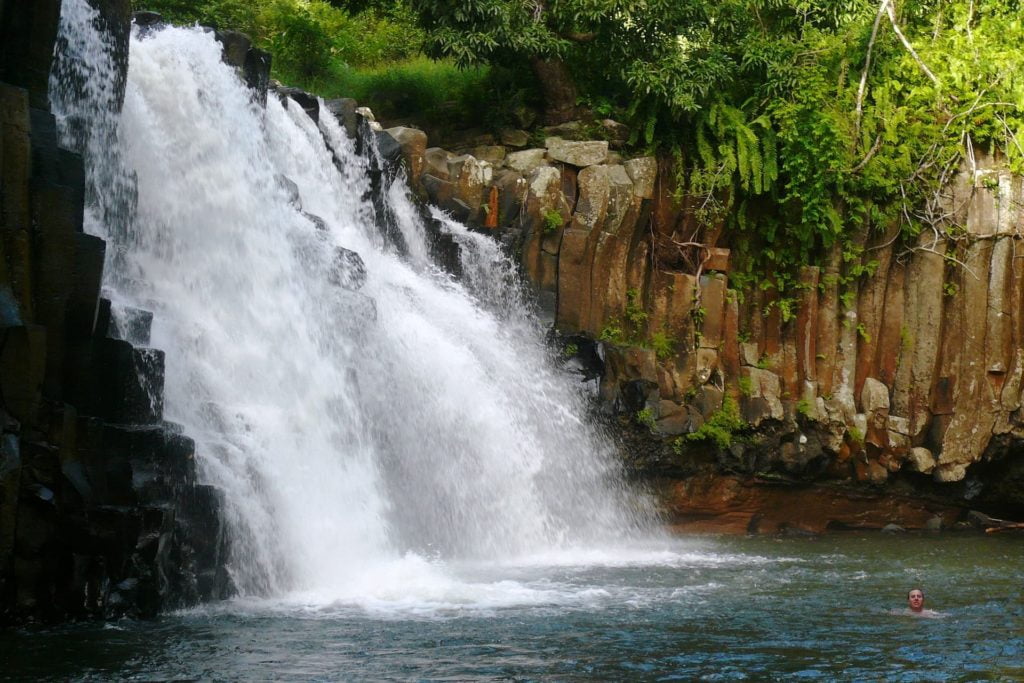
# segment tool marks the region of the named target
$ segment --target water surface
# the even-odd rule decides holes
[[[1024,592],[1021,569],[1024,541],[1020,536],[916,535],[894,537],[853,534],[816,539],[702,538],[677,540],[666,546],[537,558],[516,564],[439,565],[437,585],[420,580],[405,594],[377,595],[374,599],[333,601],[326,595],[295,595],[275,600],[240,600],[171,615],[152,622],[124,621],[40,631],[25,629],[0,637],[5,656],[4,680],[786,680],[844,680],[949,681],[1024,679]],[[923,585],[928,606],[946,615],[939,620],[900,615],[908,588]]]

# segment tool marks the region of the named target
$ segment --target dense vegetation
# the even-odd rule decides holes
[[[612,116],[632,126],[634,148],[675,157],[679,197],[691,211],[687,241],[703,241],[712,228],[726,222],[737,253],[753,255],[735,276],[792,295],[796,267],[838,248],[857,274],[872,268],[861,247],[869,232],[899,232],[905,239],[931,227],[955,234],[939,190],[978,148],[1000,153],[1012,169],[1024,172],[1024,59],[1020,0],[501,0],[368,0],[330,4],[321,0],[157,0],[148,4],[176,19],[199,20],[246,30],[274,53],[280,77],[332,94],[355,82],[355,68],[372,80],[362,94],[380,93],[390,77],[416,106],[416,97],[458,97],[459,86],[508,112],[507,103],[541,95],[549,122],[576,116]],[[402,80],[392,63],[420,64],[413,83]],[[496,81],[494,64],[515,65]],[[479,69],[454,76],[453,65]],[[422,54],[447,61],[431,63]]]
[[[373,104],[379,115],[398,116],[413,111],[429,120],[475,116],[483,109],[480,101],[492,94],[493,82],[504,75],[483,66],[458,69],[451,60],[431,60],[423,54],[425,35],[410,7],[400,0],[385,0],[370,2],[328,2],[324,0],[132,0],[134,9],[157,11],[172,23],[201,25],[244,32],[260,47],[273,53],[272,74],[278,80],[328,97],[345,96]]]

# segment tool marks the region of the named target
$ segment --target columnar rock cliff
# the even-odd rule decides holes
[[[161,608],[222,595],[228,590],[217,491],[196,483],[193,442],[178,426],[163,420],[163,352],[148,347],[150,313],[126,310],[118,319],[100,293],[106,246],[101,239],[83,232],[85,177],[80,152],[62,148],[46,91],[60,14],[60,0],[34,0],[30,2],[0,2],[0,332],[0,621],[153,614]],[[120,46],[120,92],[127,61],[129,2],[111,1],[97,6]]]
[[[1024,414],[1021,410],[1024,332],[1024,270],[1017,247],[1023,225],[1021,180],[978,152],[976,168],[965,168],[943,197],[951,216],[947,230],[924,233],[910,246],[891,234],[862,235],[863,255],[851,263],[837,248],[820,263],[803,267],[798,301],[780,301],[772,291],[733,291],[729,286],[728,235],[717,235],[689,266],[678,255],[688,217],[673,199],[668,164],[649,157],[624,160],[603,141],[569,141],[553,135],[533,149],[480,138],[458,153],[430,147],[421,132],[401,127],[387,131],[402,145],[414,183],[428,199],[461,218],[495,234],[518,250],[524,270],[563,335],[570,335],[568,354],[588,354],[587,340],[603,339],[602,401],[650,438],[630,440],[637,468],[677,480],[670,498],[681,518],[717,496],[723,514],[735,505],[748,510],[742,526],[780,501],[747,502],[711,483],[697,490],[694,481],[787,482],[789,486],[836,485],[868,502],[806,522],[807,526],[882,526],[889,520],[922,527],[936,516],[949,525],[971,504],[1020,517],[1024,500],[1024,458],[1014,454],[1024,443]],[[883,512],[881,492],[891,500],[896,492],[932,502],[911,504],[914,512]],[[736,413],[725,439],[711,438]],[[677,482],[704,472],[680,489]]]

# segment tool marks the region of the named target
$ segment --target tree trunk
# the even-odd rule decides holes
[[[531,66],[540,85],[545,103],[545,109],[544,118],[546,125],[556,125],[577,118],[578,110],[576,103],[577,93],[575,83],[564,62],[557,58],[547,59],[534,56],[531,60]]]

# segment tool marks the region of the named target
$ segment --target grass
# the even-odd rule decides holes
[[[489,68],[459,69],[452,62],[434,60],[420,56],[403,61],[374,67],[340,67],[332,79],[316,83],[318,91],[328,97],[350,97],[380,109],[379,115],[383,117],[416,114],[444,113],[446,109],[463,106],[483,99],[482,92],[487,91]]]

